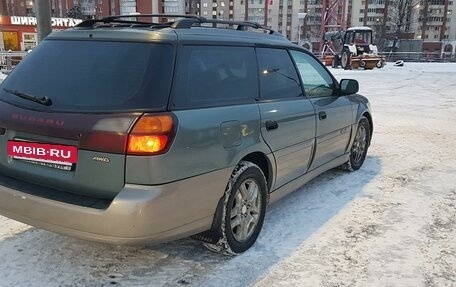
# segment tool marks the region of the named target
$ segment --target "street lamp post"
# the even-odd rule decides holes
[[[46,36],[52,32],[51,21],[51,8],[50,1],[48,0],[37,0],[35,10],[36,8],[37,29],[38,39],[38,43],[42,41]]]

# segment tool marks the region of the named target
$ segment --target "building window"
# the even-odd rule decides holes
[[[37,44],[37,34],[33,33],[23,33],[23,38],[24,50],[26,50],[33,49]]]

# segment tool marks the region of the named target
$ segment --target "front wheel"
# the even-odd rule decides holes
[[[359,122],[356,134],[352,145],[350,151],[349,161],[347,163],[344,167],[349,170],[352,171],[358,170],[363,164],[365,159],[370,142],[370,132],[371,130],[369,122],[366,117],[362,117]]]
[[[219,213],[222,217],[220,229],[221,237],[216,244],[204,243],[210,250],[231,255],[241,253],[250,248],[255,242],[261,230],[266,212],[267,196],[267,184],[264,174],[258,166],[250,162],[245,161],[241,161],[233,172],[228,182],[224,197],[223,212]]]

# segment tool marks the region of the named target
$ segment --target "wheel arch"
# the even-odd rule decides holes
[[[248,154],[241,158],[236,165],[237,165],[242,161],[248,161],[258,166],[264,174],[266,181],[268,192],[270,191],[273,185],[274,181],[274,167],[271,162],[273,159],[269,158],[267,155],[262,152],[256,151]],[[207,243],[214,244],[218,242],[221,237],[221,233],[219,231],[222,225],[223,205],[225,197],[226,196],[222,196],[218,202],[214,215],[212,224],[210,229],[208,230],[192,236],[193,238]],[[268,194],[267,205],[269,201],[269,196]]]
[[[274,179],[272,170],[273,170],[271,162],[267,156],[264,153],[260,152],[254,152],[245,156],[240,160],[243,161],[248,161],[253,163],[257,165],[262,171],[267,181],[267,186],[269,192],[271,190]]]

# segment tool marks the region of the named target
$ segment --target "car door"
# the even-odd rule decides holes
[[[321,63],[312,56],[304,52],[293,50],[291,54],[299,71],[303,84],[306,96],[312,103],[315,109],[316,115],[316,147],[314,159],[310,168],[311,170],[320,166],[342,155],[346,152],[350,139],[351,127],[353,120],[353,115],[351,103],[347,97],[339,95],[337,91],[337,84],[329,72],[325,69]]]
[[[304,97],[299,77],[287,49],[267,48],[256,48],[258,60],[260,82],[260,98],[258,104],[261,116],[261,134],[273,153],[276,163],[276,181],[274,187],[277,188],[305,173],[309,167],[314,145],[315,127],[315,112],[310,100]]]

